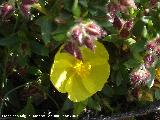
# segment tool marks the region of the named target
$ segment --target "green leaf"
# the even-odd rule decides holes
[[[87,106],[91,108],[92,109],[96,110],[97,111],[101,111],[101,107],[98,101],[99,100],[94,100],[94,99],[90,97],[88,100]]]
[[[104,106],[108,108],[112,113],[114,110],[110,105],[109,101],[106,99],[101,100],[103,101]]]
[[[87,104],[87,100],[84,100],[86,101],[74,103],[74,108],[73,113],[74,115],[78,115],[83,112],[83,111],[85,108]]]
[[[106,85],[103,89],[102,91],[104,95],[108,97],[112,97],[114,94],[114,92],[113,87],[112,87],[108,85]]]
[[[69,110],[73,108],[73,102],[71,101],[67,98],[63,105],[62,110],[65,111]]]
[[[160,100],[160,90],[158,89],[156,89],[155,92],[155,98],[158,100]]]
[[[31,43],[31,50],[32,52],[42,56],[48,56],[49,51],[48,50],[47,48],[46,48],[42,45],[37,42],[33,41]]]
[[[19,57],[18,58],[18,62],[21,67],[25,67],[27,64],[28,63],[27,58],[26,56],[21,56]]]
[[[58,35],[58,33],[54,35],[53,38],[57,41],[61,41],[65,40],[66,36],[66,34],[62,33],[64,34],[59,33]]]
[[[48,44],[49,43],[51,39],[52,25],[48,18],[46,17],[42,17],[37,20],[37,24],[41,27],[41,32],[42,38],[45,44]]]
[[[142,35],[143,35],[144,38],[147,38],[148,36],[148,32],[146,26],[144,26]]]
[[[34,120],[33,116],[35,113],[35,112],[34,108],[32,104],[32,100],[30,96],[27,101],[27,103],[25,107],[18,113],[18,115],[22,115],[26,116],[27,120]],[[22,120],[23,118],[22,117],[18,117],[18,118],[15,119],[17,120]]]
[[[87,8],[88,6],[88,4],[87,0],[79,0],[79,2],[83,7]]]
[[[8,3],[14,6],[15,4],[15,0],[8,0]]]
[[[144,46],[146,42],[144,39],[141,39],[141,40],[137,42],[131,46],[131,50],[135,59],[141,61],[142,59],[142,55],[140,53],[144,51],[145,47],[144,49]]]
[[[150,89],[152,86],[153,86],[155,77],[155,67],[151,67],[149,70],[151,75],[151,77],[148,82],[147,85]]]
[[[9,95],[8,93],[7,99],[8,97],[8,102],[14,106],[15,107],[19,108],[20,106],[20,104],[18,98],[17,93],[15,90],[13,93],[12,91]],[[13,81],[11,81],[7,79],[6,78],[4,82],[4,86],[3,90],[5,94],[6,94],[14,89],[15,85],[14,87]]]
[[[0,38],[0,45],[3,46],[10,46],[17,45],[19,41],[18,40],[18,39],[16,35],[12,35],[12,36],[4,38]]]
[[[132,39],[134,38],[130,38],[125,41],[127,43],[125,44],[131,45],[137,42],[135,41],[137,40]]]
[[[72,12],[74,16],[74,17],[79,18],[81,14],[80,6],[78,4],[78,0],[74,0],[74,2],[72,8]]]
[[[135,24],[133,28],[133,34],[138,37],[141,37],[142,36],[145,23],[140,19],[141,20],[138,20]]]
[[[160,28],[159,30],[160,26],[160,23],[158,18],[158,14],[156,13],[152,13],[152,18],[151,18],[153,23],[153,27],[158,31],[156,32],[160,32]]]
[[[122,75],[120,71],[118,71],[116,78],[116,84],[117,86],[121,85],[121,84],[123,80],[123,79]]]
[[[30,66],[29,70],[28,71],[29,74],[34,75],[41,75],[43,73],[40,71],[41,70],[36,67]]]
[[[124,63],[124,66],[128,69],[134,68],[138,67],[141,62],[135,59],[132,58],[130,59]]]
[[[160,61],[158,59],[155,66],[158,68],[160,67]]]

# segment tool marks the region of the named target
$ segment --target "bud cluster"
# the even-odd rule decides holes
[[[85,46],[91,50],[94,51],[95,46],[94,44],[94,40],[98,40],[97,39],[102,37],[106,35],[106,32],[98,25],[94,22],[92,21],[90,21],[86,23],[81,22],[79,23],[69,30],[68,35],[69,40],[64,46],[64,50],[74,56],[74,57],[78,59],[82,59],[81,53],[80,52],[79,47],[84,46]]]
[[[30,13],[30,11],[31,5],[38,2],[38,0],[22,0],[22,1],[20,5],[20,10],[23,15],[23,16],[28,17],[29,17]],[[15,7],[12,5],[6,2],[2,4],[0,8],[0,15],[2,18],[6,18],[9,14],[13,13]]]
[[[160,37],[159,37],[151,41],[149,41],[147,42],[145,47],[146,49],[146,53],[143,59],[144,60],[144,64],[140,67],[139,68],[132,71],[130,75],[131,81],[131,85],[132,83],[133,87],[138,87],[140,85],[145,85],[150,77],[151,76],[149,71],[147,70],[151,67],[155,66],[156,61],[160,58]],[[143,72],[143,76],[142,74]]]
[[[133,21],[130,20],[126,21],[125,21],[117,16],[115,16],[113,23],[113,25],[119,32],[120,37],[125,38],[127,38],[130,34],[131,30],[133,27]]]
[[[144,62],[147,68],[150,68],[150,66],[153,66],[156,61],[156,59],[159,59],[160,57],[160,37],[156,38],[155,40],[149,41],[147,42],[146,47],[146,53],[147,53],[145,57],[144,58]]]
[[[130,8],[137,9],[136,4],[135,6],[134,0],[120,0],[116,2],[110,1],[112,2],[110,2],[106,5],[106,9],[107,17],[110,22],[113,22],[115,17],[117,16],[115,15],[119,12],[126,13],[129,7]]]
[[[125,21],[125,23],[123,25],[122,30],[121,28],[119,35],[120,33],[120,37],[125,38],[129,37],[131,30],[133,27],[133,21]]]
[[[133,88],[137,88],[137,87],[146,85],[146,84],[150,78],[151,76],[150,72],[146,69],[145,65],[141,65],[141,66],[133,70],[130,74],[131,84]]]

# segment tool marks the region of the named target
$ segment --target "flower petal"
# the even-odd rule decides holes
[[[79,76],[75,74],[76,75],[71,76],[66,84],[66,90],[68,93],[68,98],[73,101],[75,102],[79,102],[84,100],[91,96],[92,94],[91,92],[90,94],[84,86],[82,82],[83,80],[79,77],[81,76]]]
[[[94,66],[92,66],[90,73],[88,76],[82,78],[82,81],[85,87],[88,91],[89,92],[93,94],[96,93],[96,92],[101,90],[109,77],[110,71],[110,67],[108,63],[103,64]]]
[[[101,64],[106,63],[109,59],[109,55],[105,47],[104,46],[104,45],[97,41],[95,41],[95,46],[96,44],[95,51],[94,52],[89,49],[85,47],[81,47],[81,49],[80,47],[82,55],[84,62],[88,62],[92,64],[99,64],[100,63]]]
[[[72,55],[65,53],[61,53],[59,50],[56,55],[54,60],[54,64],[52,65],[51,70],[50,77],[51,81],[53,84],[57,89],[59,91],[63,93],[68,92],[65,89],[65,84],[70,76],[71,73],[69,72],[71,67],[72,67],[72,62],[76,61],[74,60],[75,58],[71,56]]]

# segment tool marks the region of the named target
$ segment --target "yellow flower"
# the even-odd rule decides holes
[[[95,41],[95,46],[96,44],[95,50],[94,52],[84,46],[80,47],[81,55],[82,53],[83,60],[76,59],[76,58],[69,54],[64,52],[60,52],[62,48],[58,51],[56,55],[55,54],[54,62],[51,69],[50,78],[53,84],[57,90],[63,93],[68,93],[68,98],[73,101],[76,102],[82,101],[86,99],[102,89],[105,83],[106,83],[110,73],[110,67],[108,62],[109,56],[107,51],[103,45],[97,41]]]
[[[156,68],[155,71],[155,75],[156,81],[157,79],[160,83],[160,68]]]

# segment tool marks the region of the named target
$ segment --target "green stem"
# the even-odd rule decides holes
[[[47,95],[52,101],[56,106],[59,111],[60,109],[60,108],[56,101],[47,93]]]
[[[20,88],[24,87],[25,85],[26,87],[26,82],[25,84],[18,86],[6,93],[4,97],[2,99],[0,106],[0,115],[2,115],[2,112],[3,104],[8,95]]]

